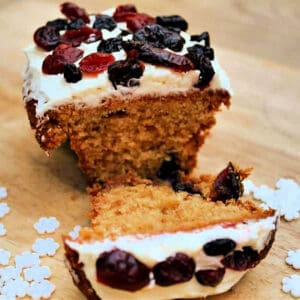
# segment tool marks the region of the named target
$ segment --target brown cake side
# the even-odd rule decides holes
[[[69,138],[71,147],[78,156],[80,167],[90,182],[103,181],[112,176],[124,174],[133,170],[140,176],[146,178],[154,178],[164,160],[175,159],[182,170],[187,173],[195,166],[197,152],[211,128],[215,123],[215,114],[222,104],[230,106],[230,95],[226,90],[207,88],[203,90],[194,88],[186,92],[180,92],[163,95],[122,96],[122,98],[112,97],[101,100],[101,104],[95,107],[91,107],[71,104],[59,106],[49,111],[40,119],[36,118],[35,109],[36,98],[26,102],[26,107],[31,126],[35,131],[36,138],[42,149],[49,152],[57,148]]]

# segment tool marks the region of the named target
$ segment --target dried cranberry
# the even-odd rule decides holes
[[[76,48],[66,44],[61,44],[55,48],[53,52],[53,55],[55,55],[63,57],[64,62],[69,64],[73,64],[74,63],[82,57],[84,52],[83,51],[83,50]]]
[[[67,29],[68,25],[68,21],[65,19],[57,18],[59,19],[57,19],[50,21],[47,22],[46,25],[47,26],[53,27],[57,29],[58,30],[63,30]]]
[[[210,37],[208,32],[206,31],[198,35],[191,35],[191,41],[195,41],[200,42],[203,40],[204,40],[205,44],[206,47],[210,47]]]
[[[258,264],[260,260],[258,252],[250,247],[243,247],[243,251],[239,250],[235,251],[231,254],[222,259],[222,264],[226,267],[235,270],[239,271],[243,271],[249,268],[253,268],[254,267]]]
[[[85,23],[89,23],[90,21],[89,17],[85,10],[82,8],[73,3],[68,2],[64,2],[66,3],[61,4],[61,11],[67,18],[71,20],[82,19]]]
[[[171,31],[157,24],[152,24],[154,25],[149,25],[144,27],[136,32],[132,38],[136,41],[145,42],[156,48],[168,48],[174,51],[181,51],[183,47],[185,41],[184,40],[179,34],[173,31]]]
[[[146,26],[147,25],[153,24],[155,23],[155,19],[152,17],[146,14],[137,13],[134,15],[129,16],[126,18],[127,28],[133,32],[135,32],[140,29]]]
[[[113,85],[115,89],[117,89],[117,85],[127,86],[131,86],[136,85],[138,84],[136,80],[132,80],[134,79],[138,79],[143,75],[144,69],[144,65],[140,62],[134,59],[128,59],[126,60],[120,60],[115,62],[108,67],[108,72],[109,78]]]
[[[81,60],[79,64],[80,65],[80,69],[82,72],[91,73],[100,73],[106,70],[110,64],[114,62],[114,56],[110,54],[106,53],[92,53]]]
[[[47,26],[42,26],[35,31],[34,36],[34,40],[37,45],[47,51],[49,51],[53,49],[58,45],[60,41],[60,37],[59,32],[55,27]]]
[[[152,64],[157,65],[165,66],[173,68],[175,71],[184,72],[194,69],[194,65],[188,58],[163,49],[155,48],[147,44],[141,42],[127,41],[122,43],[123,48],[124,48],[128,55],[130,52],[135,54],[137,58],[145,62],[148,62]]]
[[[198,282],[203,285],[208,286],[216,287],[222,280],[225,274],[225,268],[219,268],[214,270],[213,269],[205,270],[201,270],[195,273],[195,276]]]
[[[157,173],[157,177],[163,180],[166,180],[172,183],[172,184],[176,184],[180,178],[179,172],[181,169],[180,165],[177,162],[175,157],[173,156],[171,156],[170,160],[164,160],[160,168]]]
[[[188,24],[185,19],[184,19],[180,16],[176,15],[173,15],[169,16],[160,16],[156,17],[156,23],[162,26],[167,27],[172,27],[179,28],[184,31],[186,31],[188,27]]]
[[[107,15],[97,15],[95,21],[93,25],[93,28],[100,30],[105,29],[110,31],[114,30],[117,26],[117,25],[113,18]]]
[[[97,48],[97,51],[100,52],[110,53],[120,51],[122,48],[122,39],[118,37],[116,38],[111,38],[106,40],[102,40],[99,44]]]
[[[82,42],[87,43],[91,43],[101,39],[102,35],[101,31],[96,30],[91,28],[87,26],[83,27],[79,28],[81,29],[73,30],[69,30],[65,32],[63,36],[61,36],[61,42],[64,43],[72,45],[74,47],[78,47]]]
[[[190,194],[198,194],[203,195],[200,189],[196,187],[191,183],[187,183],[175,182],[172,186],[175,192],[184,191]]]
[[[150,271],[147,267],[139,261],[131,254],[121,250],[116,249],[109,252],[105,252],[101,254],[96,263],[97,277],[98,281],[103,283],[113,288],[125,290],[130,291],[136,291],[146,286],[150,281],[149,275]]]
[[[234,250],[236,246],[236,244],[233,240],[226,238],[220,238],[207,243],[203,246],[203,249],[206,255],[211,256],[215,256],[224,255],[224,256],[228,254]]]
[[[42,65],[42,69],[43,73],[51,75],[62,73],[63,73],[64,69],[65,62],[62,56],[56,55],[48,55],[44,60]]]
[[[81,28],[85,26],[85,22],[81,19],[77,19],[73,21],[68,24],[68,30],[75,30]]]
[[[239,173],[235,169],[231,162],[230,161],[226,168],[219,173],[215,179],[213,185],[212,190],[210,195],[212,200],[215,201],[219,200],[224,202],[225,201],[229,199],[238,199],[243,193],[243,185],[242,185]]]
[[[118,22],[122,22],[126,21],[126,18],[131,15],[132,16],[136,14],[137,12],[136,7],[133,5],[119,5],[116,9],[113,15],[113,18]]]
[[[79,68],[74,64],[65,64],[64,67],[64,77],[67,82],[71,83],[75,83],[81,80],[82,78],[82,74]]]
[[[157,285],[164,286],[168,286],[188,281],[192,278],[195,270],[195,263],[193,259],[182,253],[176,253],[175,256],[168,257],[165,261],[161,262],[154,266],[153,271],[155,281]]]

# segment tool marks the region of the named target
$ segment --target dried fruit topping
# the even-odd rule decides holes
[[[181,51],[183,47],[185,41],[184,40],[179,34],[173,31],[171,31],[157,24],[152,24],[154,25],[149,25],[144,27],[136,32],[133,37],[134,40],[137,41],[141,42],[145,42],[156,48],[168,48],[174,51]]]
[[[165,180],[169,181],[172,185],[177,183],[180,178],[180,176],[179,172],[181,169],[180,165],[176,162],[176,160],[174,156],[172,156],[170,160],[164,160],[160,168],[157,173],[157,177],[163,180]]]
[[[64,66],[64,77],[67,82],[71,83],[75,83],[81,80],[82,78],[82,74],[79,68],[74,64],[67,64],[65,65]]]
[[[226,168],[219,173],[215,179],[211,190],[210,196],[213,201],[217,201],[219,200],[224,202],[227,200],[231,199],[235,199],[237,200],[243,193],[243,186],[238,171],[236,170],[231,162],[230,161]]]
[[[125,22],[127,17],[130,16],[134,16],[137,12],[136,8],[134,5],[130,5],[130,4],[128,5],[119,5],[116,9],[113,16],[114,20],[115,20],[118,22]]]
[[[117,26],[117,24],[113,18],[107,15],[97,15],[95,21],[93,25],[93,29],[94,28],[99,30],[104,29],[111,31],[114,30]]]
[[[96,263],[97,277],[98,281],[107,285],[113,288],[125,290],[130,291],[136,291],[142,288],[147,285],[150,281],[149,275],[150,271],[146,266],[139,261],[132,255],[124,251],[116,249],[109,252],[105,252],[101,254]]]
[[[211,60],[215,59],[214,58],[214,52],[213,48],[208,47],[200,45],[201,44],[197,44],[195,45],[187,48],[188,52],[187,56],[193,61],[196,66],[198,65],[197,62],[201,56],[204,56]]]
[[[99,44],[97,50],[99,52],[103,52],[108,53],[117,52],[121,50],[122,48],[122,39],[119,37],[115,37],[117,38],[111,38],[106,40],[102,40]]]
[[[58,30],[66,30],[68,26],[68,21],[65,19],[57,18],[59,19],[57,19],[50,21],[47,22],[46,25],[47,26],[53,27],[57,29]]]
[[[85,23],[89,23],[90,21],[89,17],[85,10],[82,8],[81,8],[75,4],[70,2],[66,2],[62,4],[61,4],[60,8],[62,13],[69,19],[73,21],[74,20],[78,19],[82,19]]]
[[[215,73],[212,65],[210,61],[207,57],[203,56],[200,59],[199,68],[198,68],[200,71],[198,82],[193,86],[201,88],[209,84]]]
[[[195,270],[195,263],[193,259],[182,253],[176,253],[175,256],[168,257],[165,261],[161,262],[154,266],[153,270],[154,278],[157,285],[163,286],[167,286],[188,281],[192,278]]]
[[[85,22],[81,19],[77,19],[69,23],[68,28],[68,30],[71,30],[78,29],[85,26]]]
[[[187,57],[175,54],[175,53],[162,49],[154,48],[148,44],[145,44],[141,42],[126,41],[121,44],[129,56],[133,53],[139,59],[145,62],[148,62],[152,64],[157,65],[165,66],[173,68],[175,71],[184,72],[194,69],[194,65]]]
[[[76,30],[69,30],[64,33],[65,34],[61,36],[61,42],[64,43],[72,45],[74,47],[79,47],[82,42],[87,43],[91,43],[99,40],[103,37],[101,31],[86,26],[80,28]]]
[[[47,26],[42,26],[35,31],[34,36],[34,40],[37,45],[47,51],[49,51],[53,49],[58,45],[60,41],[60,37],[59,32],[55,27]]]
[[[108,67],[111,64],[115,61],[114,57],[112,54],[104,53],[92,53],[81,60],[79,64],[80,65],[80,69],[82,72],[91,73],[100,73],[105,71]]]
[[[63,73],[65,64],[72,64],[74,63],[83,56],[83,51],[77,48],[74,48],[69,45],[61,44],[57,47],[56,47],[52,54],[47,56],[43,62],[42,67],[42,71],[46,74],[56,74]]]
[[[121,30],[121,33],[119,35],[120,37],[129,35],[130,34],[131,34],[129,31],[125,30]]]
[[[150,25],[155,23],[155,19],[152,17],[146,14],[137,13],[133,16],[134,15],[126,17],[127,28],[133,32],[135,32],[140,29],[147,25]]]
[[[216,287],[222,280],[225,274],[225,268],[219,268],[214,270],[213,269],[205,270],[201,270],[195,273],[195,276],[198,282],[203,285],[208,286]]]
[[[128,86],[126,87],[135,86],[139,84],[138,78],[139,78],[143,75],[144,69],[144,65],[140,62],[134,59],[129,59],[125,60],[120,60],[115,62],[108,67],[108,72],[109,78],[113,85],[115,89],[117,89],[117,85]]]
[[[200,42],[203,40],[204,40],[205,44],[206,47],[210,47],[210,37],[208,32],[206,31],[198,35],[191,35],[191,41],[195,41]]]
[[[254,250],[250,247],[243,247],[243,251],[239,250],[235,251],[231,254],[222,259],[222,264],[226,267],[235,270],[239,271],[243,271],[249,268],[253,268],[254,267],[258,264],[260,260],[258,252]]]
[[[188,183],[176,182],[172,185],[172,186],[175,192],[183,191],[188,193],[191,194],[198,194],[203,195],[200,189],[195,186],[191,183],[187,182]]]
[[[236,246],[236,244],[233,240],[226,238],[220,238],[207,243],[203,246],[203,249],[206,255],[211,256],[217,256],[221,255],[225,256],[234,250]]]
[[[186,31],[188,27],[188,24],[185,19],[184,19],[180,16],[176,15],[173,15],[169,16],[160,16],[156,17],[156,23],[162,26],[167,27],[172,27],[179,28],[184,31]]]

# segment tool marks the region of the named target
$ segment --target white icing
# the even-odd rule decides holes
[[[24,75],[23,93],[25,102],[34,99],[38,101],[36,108],[36,115],[41,117],[46,111],[57,106],[68,103],[83,104],[91,106],[99,105],[104,98],[114,95],[119,96],[125,94],[136,95],[152,93],[157,93],[164,94],[172,92],[187,91],[197,82],[200,70],[192,70],[184,73],[176,72],[169,68],[156,66],[149,64],[145,64],[145,70],[143,75],[140,80],[140,86],[127,88],[125,87],[119,87],[115,90],[108,78],[107,71],[92,77],[85,76],[83,79],[76,83],[67,83],[62,74],[54,75],[47,75],[42,73],[42,64],[44,59],[49,53],[42,50],[35,46],[31,46],[25,49],[25,53],[27,58],[27,66]],[[210,88],[224,88],[232,92],[227,75],[215,59],[212,63],[216,73],[210,84]],[[127,30],[126,23],[118,23],[117,28],[112,31],[102,30],[103,39],[106,39],[118,36],[122,29]],[[81,43],[80,49],[84,50],[84,56],[97,51],[98,42],[88,44]],[[181,32],[181,36],[186,40],[183,50],[177,54],[183,54],[187,53],[187,48],[199,42],[190,41],[190,37],[186,32]],[[112,53],[116,60],[126,59],[125,51],[121,51]],[[105,14],[112,15],[115,9],[105,10]],[[131,39],[132,35],[123,36],[123,40]],[[90,26],[95,21],[92,16]]]
[[[243,275],[246,272],[238,272],[227,269],[223,280],[217,287],[208,287],[200,285],[194,278],[188,282],[167,287],[160,287],[155,285],[153,281],[146,287],[134,293],[130,293],[125,291],[114,289],[102,284],[97,281],[95,268],[97,259],[101,253],[117,248],[121,249],[130,253],[147,266],[151,268],[157,263],[162,261],[178,252],[182,252],[193,258],[196,263],[196,271],[203,269],[214,269],[222,266],[221,262],[222,256],[211,257],[205,254],[202,249],[204,244],[218,238],[228,238],[234,240],[237,244],[237,249],[241,249],[244,246],[250,246],[258,251],[262,250],[267,242],[271,231],[275,229],[276,215],[265,219],[240,223],[233,227],[223,227],[220,225],[212,226],[204,229],[187,232],[165,233],[165,234],[145,236],[123,236],[113,240],[106,239],[102,241],[98,241],[89,243],[78,243],[75,241],[66,241],[70,248],[76,250],[79,254],[79,261],[83,263],[83,268],[86,275],[96,293],[103,299],[140,299],[138,300],[204,297],[208,295],[217,294],[225,291],[232,287]]]

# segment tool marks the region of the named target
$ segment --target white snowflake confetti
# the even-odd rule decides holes
[[[2,236],[6,235],[7,232],[3,224],[1,222],[0,225],[0,236]]]
[[[39,255],[36,253],[32,253],[28,251],[26,251],[21,254],[22,255],[16,255],[15,259],[15,263],[17,268],[20,269],[26,268],[34,266],[41,264],[40,263]]]
[[[48,217],[41,217],[38,222],[34,224],[34,228],[36,229],[39,234],[52,233],[59,227],[60,223],[55,217],[51,217],[47,218]]]
[[[51,275],[51,271],[49,267],[47,266],[34,266],[30,268],[24,270],[24,277],[26,281],[31,281],[40,282],[44,280],[44,279],[48,279]]]
[[[73,230],[69,232],[69,236],[73,239],[74,239],[78,238],[80,229],[81,229],[81,226],[79,225],[75,225],[77,226],[74,226]]]
[[[0,199],[3,199],[7,197],[7,189],[4,187],[0,187]]]
[[[39,256],[47,256],[45,255],[51,256],[55,255],[56,252],[59,247],[59,244],[55,242],[53,238],[45,238],[47,239],[38,238],[33,245],[32,248]]]
[[[7,214],[9,213],[10,209],[8,205],[9,204],[2,202],[4,203],[0,203],[0,218],[1,218]]]
[[[37,282],[33,281],[30,285],[27,291],[27,294],[33,298],[34,300],[38,300],[42,298],[49,298],[56,288],[54,284],[53,284],[47,280],[42,280],[41,282]]]
[[[259,199],[264,202],[264,204],[278,211],[282,217],[283,215],[286,221],[290,221],[296,219],[300,217],[300,185],[291,179],[279,179],[276,184],[276,189],[274,190],[265,185],[261,185],[259,188],[255,186],[252,181],[248,180],[244,180],[245,194],[252,192],[255,198]]]
[[[19,276],[15,279],[9,279],[4,285],[1,292],[5,295],[9,297],[16,297],[16,296],[20,297],[24,297],[27,293],[27,291],[29,287],[29,283],[22,278],[22,277]]]
[[[0,249],[0,265],[8,265],[11,255],[11,253],[10,252],[3,249]]]
[[[286,261],[286,263],[290,265],[294,268],[296,269],[300,269],[300,249],[296,249],[298,250],[292,251],[292,250],[288,252],[288,255],[285,261]]]
[[[291,293],[291,295],[298,298],[299,296],[300,298],[300,275],[299,275],[294,274],[289,277],[284,277],[282,280],[282,290],[286,293]]]
[[[21,270],[16,268],[17,267],[9,266],[0,269],[0,277],[3,282],[5,282],[11,279],[17,279],[21,272]]]

